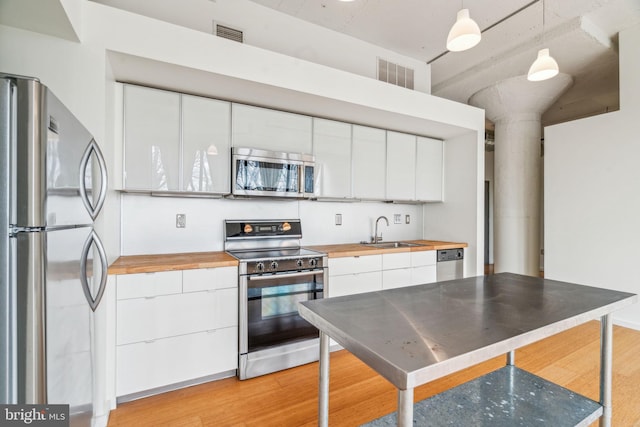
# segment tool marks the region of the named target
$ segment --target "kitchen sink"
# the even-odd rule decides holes
[[[383,249],[400,248],[416,247],[420,246],[424,246],[425,245],[415,243],[403,242],[382,242],[380,243],[367,243],[364,245]]]

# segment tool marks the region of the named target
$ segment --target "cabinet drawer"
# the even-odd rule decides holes
[[[329,259],[329,276],[336,276],[348,274],[353,274],[366,272],[379,271],[382,269],[382,255],[368,255],[366,256],[362,256],[338,258],[333,258]]]
[[[203,291],[216,289],[233,288],[237,288],[238,282],[238,276],[237,267],[223,267],[219,268],[183,270],[183,292],[188,292]]]
[[[329,282],[328,293],[330,297],[349,295],[375,291],[378,291],[382,289],[382,272],[380,271],[364,273],[344,275],[332,277]]]
[[[152,297],[161,295],[178,294],[182,292],[182,271],[170,271],[166,272],[144,273],[122,275],[117,275],[117,300],[133,298]]]
[[[435,264],[430,266],[426,266],[411,268],[411,279],[410,283],[413,285],[416,285],[436,282],[436,268]]]
[[[421,251],[411,252],[411,265],[412,267],[432,265],[436,265],[436,250],[430,251]]]
[[[237,325],[237,315],[238,301],[236,287],[215,291],[197,292],[184,294],[125,300],[118,302],[117,319],[117,345],[152,340],[202,331]]]
[[[382,254],[382,269],[385,270],[392,269],[407,268],[411,266],[411,252],[403,252],[399,253]]]
[[[238,340],[237,327],[230,327],[215,330],[157,340],[149,343],[145,342],[118,346],[116,352],[117,365],[116,384],[116,396],[121,396],[227,371],[237,369],[237,344]]]
[[[385,270],[382,272],[383,276],[383,289],[390,289],[403,287],[411,285],[412,268],[404,268],[400,269]]]

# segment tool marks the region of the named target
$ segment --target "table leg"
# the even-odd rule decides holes
[[[513,366],[514,364],[515,366],[515,350],[513,350],[508,353],[507,354],[507,365]]]
[[[414,405],[413,400],[414,392],[413,388],[405,390],[398,390],[397,422],[398,427],[413,427],[413,411]]]
[[[319,368],[319,389],[318,424],[319,427],[328,427],[329,411],[328,412],[329,398],[329,364],[330,360],[329,349],[329,336],[321,331],[320,334],[320,345]]]
[[[611,396],[612,380],[612,337],[613,333],[612,326],[611,315],[606,315],[601,317],[601,355],[600,378],[600,404],[603,405],[603,414],[600,420],[600,427],[610,427],[612,418]]]

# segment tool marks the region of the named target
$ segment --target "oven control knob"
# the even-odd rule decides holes
[[[296,262],[296,266],[299,268],[302,268],[303,267],[303,263],[302,259],[298,259]]]
[[[276,270],[278,267],[278,263],[276,261],[272,261],[270,265],[270,266],[272,270]]]
[[[257,262],[255,267],[257,272],[263,272],[264,270],[264,263],[262,262]]]
[[[317,263],[317,259],[313,258],[309,260],[309,263],[310,267],[316,267]]]

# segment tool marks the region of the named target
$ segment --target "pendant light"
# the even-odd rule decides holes
[[[557,62],[550,56],[548,47],[539,50],[537,58],[530,67],[527,78],[530,81],[541,81],[549,79],[555,76],[559,73],[559,68]],[[545,23],[544,0],[542,0],[543,29],[542,27],[543,35],[543,44],[544,42],[544,29]]]
[[[468,9],[461,9],[457,14],[457,19],[450,31],[447,38],[447,50],[456,52],[463,51],[472,48],[480,42],[481,38],[481,33],[477,23],[470,18],[469,11]]]

